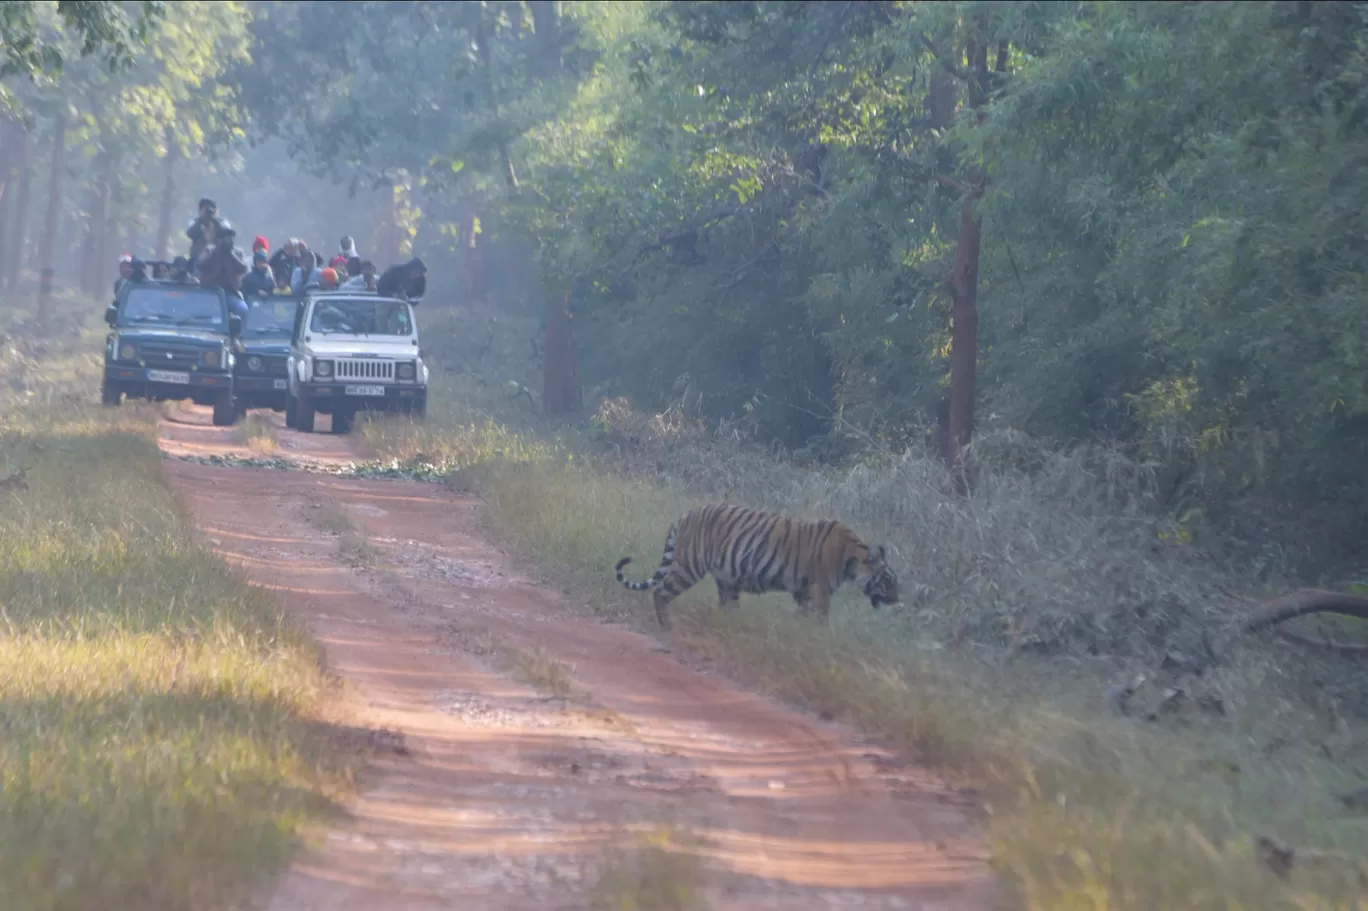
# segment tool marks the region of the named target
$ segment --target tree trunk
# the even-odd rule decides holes
[[[548,295],[546,317],[546,339],[544,361],[543,409],[546,414],[563,414],[579,409],[582,400],[579,379],[578,360],[571,332],[569,306],[570,295],[567,291],[560,301],[553,295]]]
[[[178,156],[177,148],[168,129],[166,135],[166,153],[164,159],[164,180],[156,246],[156,258],[160,260],[169,260],[170,241],[174,211],[175,189],[175,161]]]
[[[974,206],[983,195],[986,179],[981,167],[975,165],[968,169],[961,204],[959,230],[954,267],[947,281],[952,300],[951,365],[947,462],[952,474],[952,480],[958,490],[966,493],[972,484],[972,472],[967,450],[972,440],[976,392],[977,340],[978,325],[977,294],[981,241],[981,219],[974,213]],[[978,117],[987,99],[986,90],[988,78],[987,45],[975,36],[967,42],[965,58],[969,77],[968,105],[974,116]]]
[[[487,106],[491,116],[496,121],[495,129],[501,131],[501,127],[497,123],[499,112],[493,70],[489,33],[482,8],[475,7],[477,47],[483,70]],[[518,180],[506,139],[501,136],[498,142],[501,164],[505,180],[510,189],[516,192],[519,188]]]
[[[951,75],[944,67],[933,64],[930,69],[926,113],[932,129],[942,134],[953,125],[957,98],[956,84]],[[949,395],[948,390],[938,403],[935,426],[932,436],[933,452],[948,462],[953,462],[949,421],[950,411]],[[934,152],[937,174],[949,173],[954,168],[954,152],[948,143],[938,143]],[[952,35],[942,33],[936,40],[936,47],[946,47],[952,45]]]
[[[27,219],[31,193],[31,169],[29,163],[28,133],[23,131],[18,149],[19,161],[17,168],[17,191],[6,237],[6,246],[3,250],[3,259],[0,263],[5,288],[12,292],[16,290],[19,284],[23,263],[23,254],[27,236]]]
[[[8,244],[13,233],[11,226],[14,198],[17,194],[19,173],[23,165],[23,157],[21,145],[24,141],[22,126],[13,120],[6,120],[3,127],[3,146],[0,150],[0,199],[0,264],[7,259]],[[0,269],[0,284],[3,284],[3,269]]]
[[[534,33],[540,48],[541,68],[545,76],[562,70],[563,62],[560,47],[558,14],[554,0],[526,0],[532,16]]]
[[[102,285],[112,280],[116,272],[116,267],[109,262],[109,241],[114,235],[115,228],[112,210],[112,185],[114,178],[115,161],[112,153],[106,150],[102,172],[99,179],[99,194],[96,214],[92,221],[92,226],[95,232],[92,254],[94,265],[93,272],[92,293],[99,293]]]
[[[65,143],[68,126],[65,112],[60,112],[55,120],[52,137],[52,157],[44,231],[39,253],[40,282],[37,321],[41,326],[46,323],[53,290],[55,276],[57,235],[61,204],[62,181],[65,155]]]

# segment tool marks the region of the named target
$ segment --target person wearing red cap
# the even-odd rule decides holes
[[[268,240],[263,236],[259,235],[254,238],[252,249],[253,254],[260,252],[264,253],[269,257],[270,250]]]

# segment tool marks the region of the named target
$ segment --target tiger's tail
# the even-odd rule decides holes
[[[631,562],[632,557],[623,557],[615,566],[616,579],[623,586],[634,591],[643,591],[658,587],[666,578],[674,561],[677,530],[677,524],[672,524],[666,538],[661,561],[656,571],[649,579],[639,582],[634,582],[625,578],[622,572],[622,568]]]

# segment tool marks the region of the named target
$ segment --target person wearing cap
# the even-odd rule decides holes
[[[397,297],[405,299],[417,299],[424,296],[426,267],[420,258],[414,257],[408,263],[390,266],[380,278],[376,287],[377,293],[385,297]]]
[[[340,251],[339,255],[346,261],[354,257],[360,257],[356,251],[355,242],[351,236],[343,236],[340,241]]]
[[[338,279],[336,270],[330,266],[321,270],[319,287],[324,290],[335,290],[338,286]]]
[[[266,297],[274,293],[276,282],[269,265],[266,253],[258,249],[253,255],[253,266],[249,273],[242,279],[241,292],[245,298]]]
[[[270,253],[268,240],[263,235],[259,235],[254,238],[252,245],[252,250],[253,254],[261,252],[269,256]]]
[[[337,271],[340,276],[345,273],[348,259],[340,254],[335,256],[329,261],[328,266]]]

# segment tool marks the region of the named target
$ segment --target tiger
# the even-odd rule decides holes
[[[789,592],[804,614],[815,608],[824,622],[829,622],[830,598],[844,582],[851,581],[860,586],[874,608],[899,603],[898,577],[886,561],[885,547],[867,545],[842,522],[831,520],[803,521],[743,506],[723,503],[696,507],[675,520],[669,527],[660,564],[651,578],[637,583],[624,578],[622,570],[633,558],[624,556],[615,566],[616,581],[631,591],[651,590],[659,626],[670,629],[669,604],[711,572],[718,589],[719,607],[736,608],[740,593]]]

